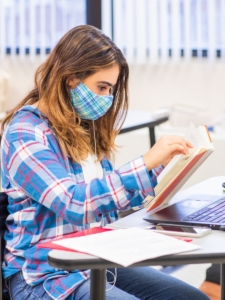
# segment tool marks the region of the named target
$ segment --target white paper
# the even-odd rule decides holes
[[[195,127],[193,123],[191,123],[188,128],[186,133],[184,137],[186,139],[192,143],[194,147],[208,148],[209,144],[204,138],[199,130]]]
[[[68,248],[93,255],[121,265],[125,267],[137,262],[161,256],[195,250],[200,248],[199,246],[192,244],[158,233],[152,232],[154,231],[138,228],[131,228],[129,229],[108,231],[103,233],[80,237],[55,241],[54,243]]]
[[[114,223],[110,223],[112,224],[108,224],[105,226],[103,227],[107,229],[112,229],[116,230],[123,229],[133,228],[133,226],[126,226],[114,225]],[[156,226],[153,224],[151,225],[145,225],[139,226],[139,228],[146,229],[150,229]]]

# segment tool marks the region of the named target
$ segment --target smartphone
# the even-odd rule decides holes
[[[151,230],[153,230],[156,232],[162,233],[168,235],[175,236],[194,237],[201,237],[210,233],[211,232],[211,228],[193,227],[184,226],[180,226],[168,225],[159,224],[151,228]]]

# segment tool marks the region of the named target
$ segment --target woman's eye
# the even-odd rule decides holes
[[[99,87],[100,91],[102,91],[106,89],[106,87]]]

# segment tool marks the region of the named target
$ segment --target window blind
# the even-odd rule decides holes
[[[105,33],[112,36],[113,40],[126,56],[129,62],[135,64],[144,64],[146,63],[155,64],[159,63],[166,64],[169,60],[176,64],[180,62],[182,56],[187,63],[192,56],[199,58],[203,57],[210,62],[214,62],[216,58],[225,59],[225,0],[102,0],[102,28]]]
[[[32,61],[37,53],[43,57],[52,50],[62,36],[69,30],[77,25],[86,24],[86,0],[0,0],[0,56],[2,60],[6,54],[10,54],[13,59],[17,53],[22,61],[26,55],[29,55]]]

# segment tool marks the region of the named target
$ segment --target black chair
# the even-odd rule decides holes
[[[4,283],[3,277],[2,274],[2,268],[1,268],[4,256],[4,252],[5,244],[4,235],[6,228],[5,222],[7,217],[9,214],[8,209],[7,211],[8,201],[8,197],[6,193],[2,192],[0,192],[0,264],[1,262],[0,271],[0,300],[8,300],[7,296],[3,293]]]

